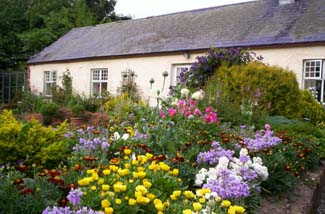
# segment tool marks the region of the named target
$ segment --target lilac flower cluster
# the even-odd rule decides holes
[[[217,179],[208,179],[207,183],[203,185],[203,188],[206,188],[211,189],[212,192],[216,192],[223,199],[232,199],[245,198],[249,196],[250,194],[250,188],[248,184],[237,176],[235,176],[229,169],[225,169],[220,172],[220,177]]]
[[[82,207],[82,208],[78,210],[74,210],[69,207],[57,207],[55,206],[52,208],[47,207],[42,213],[43,214],[100,214],[100,212],[95,211],[87,207]]]
[[[67,197],[67,198],[73,205],[77,205],[80,204],[81,198],[81,197],[83,194],[83,192],[79,189],[72,189],[69,193]]]
[[[91,140],[91,139],[80,138],[79,141],[80,142],[73,147],[73,151],[77,151],[76,152],[84,150],[92,151],[97,150],[101,150],[104,152],[106,152],[110,146],[106,138],[95,138]]]
[[[273,147],[282,142],[282,140],[278,137],[274,136],[273,131],[269,130],[260,130],[262,131],[258,131],[255,135],[255,139],[248,138],[244,138],[244,143],[250,151],[251,150],[259,151],[266,148],[268,148]]]
[[[211,165],[217,164],[218,163],[220,158],[222,157],[226,157],[230,160],[232,160],[232,156],[234,155],[234,151],[232,150],[226,150],[221,147],[219,143],[220,142],[214,142],[212,143],[212,147],[209,151],[205,152],[200,152],[197,157],[197,162],[200,163],[208,163]]]
[[[266,180],[268,176],[268,171],[259,157],[254,157],[252,161],[246,148],[241,149],[239,158],[234,157],[234,151],[230,150],[225,150],[221,148],[218,142],[214,142],[210,151],[205,153],[203,152],[198,155],[198,162],[205,162],[211,164],[217,164],[216,166],[208,169],[202,168],[196,176],[195,185],[211,189],[211,191],[222,197],[222,199],[234,199],[245,198],[249,196],[252,188],[258,188],[258,183],[259,179]]]

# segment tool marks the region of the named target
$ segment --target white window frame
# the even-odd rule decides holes
[[[103,89],[103,83],[106,83],[106,90],[104,91],[108,91],[108,69],[106,68],[93,68],[95,69],[91,69],[91,96],[95,96],[102,97]],[[97,94],[94,93],[94,83],[99,83],[99,93]]]
[[[172,67],[171,73],[170,84],[171,86],[175,86],[178,81],[178,79],[177,78],[182,70],[182,69],[186,69],[190,70],[190,69],[192,65],[192,63],[187,63],[185,64],[173,64]]]
[[[47,97],[51,97],[52,95],[52,87],[56,84],[57,76],[57,72],[54,70],[50,71],[44,71],[44,87],[43,91],[45,96]],[[50,93],[46,93],[48,92],[48,87],[50,87],[49,92]]]
[[[320,99],[319,100],[323,105],[325,101],[324,98],[324,93],[325,87],[324,89],[325,83],[325,73],[324,75],[325,69],[324,71],[325,64],[325,60],[319,59],[309,59],[303,61],[303,88],[310,90],[312,93],[312,91],[316,92],[317,90],[315,87],[311,88],[305,88],[305,82],[306,80],[310,80],[321,81]]]

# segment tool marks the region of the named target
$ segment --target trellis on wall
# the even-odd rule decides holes
[[[12,103],[15,97],[20,93],[25,90],[26,84],[26,73],[24,72],[10,72],[6,73],[4,72],[0,72],[0,103],[4,103],[8,104]]]

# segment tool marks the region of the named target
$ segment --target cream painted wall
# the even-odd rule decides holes
[[[195,57],[206,54],[202,52],[197,54],[190,54],[189,58],[184,57],[182,53],[166,55],[134,57],[113,59],[106,59],[100,60],[64,63],[59,63],[35,65],[30,65],[30,84],[33,91],[43,92],[43,79],[44,71],[56,70],[58,77],[62,76],[63,72],[69,69],[73,79],[73,87],[76,92],[83,95],[88,96],[90,95],[91,79],[91,68],[108,68],[109,77],[108,88],[112,94],[116,94],[117,87],[120,85],[121,79],[121,72],[127,68],[134,70],[137,76],[136,81],[139,86],[140,86],[142,94],[146,101],[150,95],[152,98],[155,90],[162,88],[163,79],[162,74],[163,71],[168,71],[169,76],[166,80],[166,84],[164,94],[166,94],[171,81],[170,79],[172,68],[174,64],[182,64],[195,62]],[[264,62],[271,65],[277,65],[295,71],[300,87],[302,87],[302,79],[303,59],[325,59],[325,46],[313,46],[311,47],[296,47],[280,48],[258,49],[253,49],[251,50],[264,57]],[[150,88],[149,81],[152,78],[156,79],[152,91]],[[61,80],[59,79],[56,81],[60,84]]]
[[[48,71],[53,70],[57,71],[57,84],[61,85],[61,80],[60,78],[67,69],[69,70],[72,77],[72,85],[75,92],[88,96],[90,95],[91,87],[91,69],[96,68],[108,68],[108,89],[112,94],[116,94],[117,89],[120,85],[121,81],[121,71],[122,71],[128,68],[134,71],[137,76],[136,81],[141,90],[141,92],[146,101],[150,95],[152,98],[156,90],[162,90],[163,78],[162,74],[164,71],[168,71],[169,75],[166,79],[166,83],[163,94],[167,94],[171,81],[171,73],[173,65],[180,64],[193,63],[196,57],[204,55],[204,52],[197,54],[190,54],[188,59],[182,53],[169,55],[149,56],[136,57],[113,59],[108,59],[88,61],[57,63],[34,65],[30,65],[30,84],[32,91],[41,93],[43,91],[44,71]],[[150,88],[149,79],[154,78],[155,82],[153,85],[152,89]],[[155,100],[151,98],[151,102]]]

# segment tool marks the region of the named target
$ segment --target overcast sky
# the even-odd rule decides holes
[[[197,9],[218,6],[227,4],[231,4],[250,1],[254,0],[117,0],[115,8],[115,12],[118,14],[128,15],[134,18],[142,18],[152,16],[154,16],[176,12]]]

